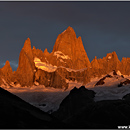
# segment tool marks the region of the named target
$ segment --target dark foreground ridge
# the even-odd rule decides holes
[[[87,89],[83,86],[79,88],[80,89],[75,88],[71,90],[69,95],[64,99],[60,105],[59,109],[55,112],[54,111],[53,115],[58,118],[65,123],[68,123],[66,124],[71,125],[72,128],[77,129],[75,128],[82,129],[117,129],[119,125],[120,126],[128,126],[130,123],[130,94],[128,94],[125,96],[124,96],[122,100],[106,100],[95,102],[94,103],[94,98],[95,92]]]
[[[98,129],[103,129],[107,128],[112,129],[116,129],[118,125],[119,126],[128,126],[130,123],[130,94],[123,96],[122,100],[106,100],[95,102],[94,99],[96,93],[94,91],[86,89],[83,85],[78,90],[75,86],[75,88],[71,90],[69,94],[61,103],[59,109],[51,114],[51,115],[46,113],[31,105],[14,95],[7,91],[1,88],[0,89],[0,113],[1,117],[0,124],[0,128],[7,129],[15,129],[15,128],[19,129],[23,128],[36,129],[40,128],[43,129],[64,129],[68,128],[79,129],[91,129],[89,128]]]
[[[18,129],[27,128],[31,129],[44,128],[48,129],[59,128],[67,128],[66,125],[51,115],[48,114],[35,107],[24,101],[18,97],[5,90],[1,88],[0,89],[0,128],[7,129]]]

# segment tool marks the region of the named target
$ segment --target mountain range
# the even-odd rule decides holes
[[[22,87],[26,86],[39,85],[43,85],[46,87],[62,88],[67,89],[68,87],[68,81],[75,81],[80,82],[84,85],[89,82],[92,78],[96,77],[100,77],[113,71],[119,71],[124,75],[129,75],[130,73],[130,58],[125,58],[123,57],[121,61],[119,60],[117,55],[116,52],[108,53],[105,57],[98,59],[97,59],[96,55],[95,57],[90,63],[90,61],[84,48],[81,37],[76,38],[76,34],[72,27],[69,26],[65,31],[58,35],[55,44],[51,53],[49,53],[45,48],[44,52],[40,49],[36,49],[33,45],[33,49],[31,46],[31,42],[29,38],[26,40],[22,49],[19,56],[19,60],[18,67],[16,71],[12,71],[9,61],[6,61],[5,65],[4,67],[0,69],[0,85],[7,85],[11,87],[16,86],[18,86],[17,85]]]
[[[34,47],[31,47],[31,42],[29,38],[25,41],[24,45],[20,53],[18,67],[16,71],[13,71],[10,65],[9,61],[7,61],[4,67],[0,69],[0,105],[1,103],[0,111],[1,119],[0,124],[0,128],[48,128],[52,128],[56,129],[61,128],[85,129],[90,128],[96,128],[100,129],[105,128],[109,129],[114,128],[119,128],[120,126],[124,126],[129,127],[130,121],[130,76],[128,76],[130,73],[130,58],[122,58],[122,61],[119,60],[116,52],[109,53],[101,59],[94,58],[90,63],[90,61],[85,50],[80,36],[77,39],[75,32],[72,27],[69,27],[57,37],[55,44],[51,53],[48,52],[46,48],[43,53],[43,51]],[[5,90],[3,86],[7,86],[9,89]],[[73,87],[79,84],[80,84],[80,87]],[[26,91],[20,91],[25,89],[21,87],[25,87]],[[16,91],[8,92],[14,89],[14,91],[16,87]],[[52,91],[48,91],[51,87]],[[42,87],[40,90],[40,84]],[[34,91],[38,89],[40,91]]]

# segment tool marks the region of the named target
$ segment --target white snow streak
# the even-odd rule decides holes
[[[56,51],[55,53],[54,51],[54,56],[57,56],[57,58],[67,59],[71,59],[70,58],[69,56],[64,54],[60,51]]]
[[[45,62],[41,62],[41,60],[40,59],[35,57],[34,60],[35,66],[39,69],[46,70],[44,71],[50,72],[54,72],[57,68],[57,66],[54,66]]]
[[[108,55],[108,59],[111,59],[113,57],[109,56]]]
[[[87,68],[77,70],[69,68],[67,68],[63,66],[59,66],[59,67],[51,65],[51,64],[44,62],[42,62],[39,58],[35,57],[34,60],[35,66],[39,69],[41,69],[48,72],[52,72],[56,71],[57,68],[65,68],[67,71],[72,72],[72,71],[75,72],[81,71],[79,72],[86,70]],[[63,63],[64,62],[61,58],[60,61],[61,59]],[[67,62],[65,62],[65,63],[66,63]]]

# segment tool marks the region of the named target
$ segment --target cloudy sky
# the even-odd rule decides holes
[[[75,31],[77,36],[81,36],[86,51],[91,62],[96,55],[98,59],[99,58],[103,58],[106,54],[111,52],[116,51],[117,54],[120,60],[124,57],[130,57],[130,2],[70,2],[44,2],[46,1],[38,2],[0,2],[0,62],[0,68],[3,67],[6,60],[9,60],[12,68],[16,70],[18,62],[19,54],[24,44],[25,40],[29,37],[31,40],[32,47],[34,46],[44,51],[46,47],[50,53],[51,52],[55,43],[56,37],[70,25]]]

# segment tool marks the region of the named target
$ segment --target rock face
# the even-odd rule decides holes
[[[130,66],[129,68],[130,64],[130,58],[125,58],[123,57],[121,62],[120,69],[121,73],[125,75],[129,75],[130,73]]]
[[[34,77],[34,73],[35,67],[33,59],[34,59],[31,47],[31,42],[29,38],[25,41],[25,42],[23,47],[20,53],[19,58],[19,62],[17,70],[15,75],[16,75],[17,82],[18,81],[21,85],[22,86],[29,86],[33,85]]]
[[[35,74],[35,81],[37,82],[41,85],[45,85],[47,87],[62,88],[67,89],[68,87],[68,85],[64,79],[62,79],[62,77],[56,72],[58,71],[48,73],[48,72],[41,70],[37,70]]]
[[[3,85],[1,84],[6,85],[10,85],[10,84],[13,80],[13,72],[11,67],[9,61],[6,61],[6,62],[3,68],[0,69],[0,85]]]
[[[1,69],[5,75],[11,75],[13,72],[9,62],[10,61],[6,61],[5,66]]]
[[[56,40],[55,44],[53,48],[53,53],[57,52],[61,52],[67,56],[69,57],[66,57],[72,61],[72,63],[67,65],[69,66],[67,67],[74,69],[80,69],[85,68],[90,66],[90,62],[86,53],[82,42],[81,37],[76,38],[76,35],[72,27],[68,27],[65,31],[60,34],[59,35]]]
[[[98,69],[102,69],[104,73],[105,74],[109,73],[114,70],[117,71],[120,69],[120,62],[117,56],[116,52],[111,52],[113,53],[108,53],[105,58],[104,56],[103,59],[96,59],[98,60],[94,59],[91,63],[94,68],[96,68],[97,65]]]

